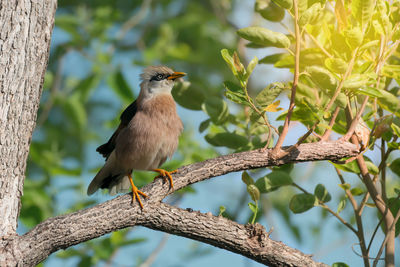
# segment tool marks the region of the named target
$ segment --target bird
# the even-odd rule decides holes
[[[157,172],[160,174],[154,178],[162,177],[169,180],[170,188],[173,188],[173,180],[171,174],[178,171],[167,171],[159,167],[174,154],[178,146],[179,137],[183,130],[183,124],[176,110],[176,105],[171,93],[175,80],[187,74],[183,72],[176,72],[165,66],[148,66],[141,75],[140,92],[136,100],[131,103],[120,115],[120,124],[108,141],[96,149],[106,160],[104,165],[99,171],[88,186],[87,194],[91,195],[99,189],[108,189],[111,195],[132,191],[132,204],[136,198],[142,210],[143,204],[139,195],[145,198],[149,197],[137,188],[133,181],[132,174],[133,170],[144,170]]]

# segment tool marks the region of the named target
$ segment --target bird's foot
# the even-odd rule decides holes
[[[173,188],[173,180],[171,174],[179,172],[177,171],[179,170],[170,171],[170,172],[163,169],[154,169],[153,171],[157,172],[161,175],[159,175],[154,178],[158,178],[161,177],[165,179],[168,178],[168,179],[170,183],[170,188]]]
[[[141,191],[134,185],[131,175],[128,176],[132,187],[132,205],[134,202],[136,198],[142,210],[143,208],[143,204],[141,200],[139,195],[141,195],[145,198],[149,197],[145,193]]]

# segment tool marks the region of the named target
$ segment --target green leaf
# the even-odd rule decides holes
[[[394,192],[399,196],[400,196],[400,189],[398,188],[394,188]]]
[[[221,54],[223,58],[230,68],[233,74],[236,76],[238,75],[234,62],[233,58],[230,52],[226,49],[222,49],[221,52]]]
[[[314,194],[318,200],[324,203],[326,203],[330,201],[331,200],[331,196],[329,192],[327,190],[324,185],[320,184],[319,184],[315,187]]]
[[[316,199],[314,195],[310,194],[302,193],[300,194],[294,195],[290,201],[289,206],[290,210],[294,213],[302,213],[314,207]]]
[[[253,184],[249,184],[247,187],[247,190],[253,201],[258,201],[260,197],[260,192],[258,188]]]
[[[302,13],[299,19],[299,25],[302,27],[306,25],[307,24],[314,24],[320,19],[323,14],[323,10],[321,5],[322,4],[318,2],[314,4],[309,8]]]
[[[348,79],[347,78],[343,84],[343,87],[349,89],[356,89],[361,88],[361,87],[366,85],[370,82],[369,80],[369,76],[365,74],[352,74]]]
[[[373,40],[371,41],[370,41],[364,44],[360,47],[359,51],[362,52],[365,50],[373,47],[377,47],[379,44],[379,40]]]
[[[346,206],[347,199],[342,199],[339,203],[338,205],[337,212],[338,213],[340,213]]]
[[[397,137],[400,137],[400,127],[395,124],[396,123],[391,123],[391,127],[394,133]]]
[[[363,40],[363,34],[360,28],[358,27],[353,27],[355,28],[347,29],[344,31],[344,35],[346,39],[346,42],[353,48],[355,48],[361,45]],[[366,47],[362,48],[365,49],[365,48]]]
[[[317,86],[324,90],[330,91],[333,92],[337,86],[337,82],[333,75],[327,70],[325,68],[318,66],[310,66],[305,69],[309,73],[312,80]]]
[[[368,170],[370,174],[375,175],[379,174],[379,170],[377,166],[375,165],[370,161],[366,160],[365,162]]]
[[[348,267],[350,266],[345,263],[341,262],[336,262],[332,264],[332,267]]]
[[[210,133],[205,136],[206,141],[212,145],[217,146],[222,146],[230,148],[235,149],[242,147],[248,144],[248,140],[246,137],[233,133],[226,132],[222,133]]]
[[[247,82],[248,79],[252,73],[254,69],[258,63],[258,58],[256,57],[254,57],[250,62],[247,67],[245,76],[244,77],[245,81]]]
[[[295,59],[293,55],[289,54],[284,54],[274,65],[274,67],[279,68],[293,68],[295,61]]]
[[[245,171],[242,174],[242,181],[247,185],[255,184],[254,183],[254,181],[252,177]]]
[[[340,187],[344,190],[349,190],[351,187],[351,185],[347,183],[343,183],[345,184],[339,184],[339,188]]]
[[[293,4],[293,0],[272,0],[274,3],[283,8],[287,9],[291,9]]]
[[[263,177],[258,179],[255,184],[262,194],[263,193],[267,193],[275,190],[282,186],[292,185],[293,182],[291,177],[290,176],[287,172],[279,171],[274,171],[270,173]]]
[[[364,190],[360,188],[356,187],[354,189],[353,187],[350,191],[353,196],[358,196],[364,194]]]
[[[243,73],[244,75],[244,67],[239,58],[239,57],[235,50],[233,53],[232,59],[233,57],[233,62],[234,66],[237,71],[240,77]]]
[[[226,122],[228,118],[229,114],[228,106],[224,100],[218,97],[208,97],[202,105],[202,108],[205,113],[209,115],[212,122],[217,125],[220,125]]]
[[[126,81],[121,71],[122,70],[117,70],[117,71],[109,75],[107,81],[108,84],[113,90],[121,99],[122,100],[126,102],[131,102],[134,98],[134,96],[131,89],[129,85]]]
[[[308,5],[308,0],[297,0],[298,10],[300,15],[307,9]]]
[[[274,166],[273,169],[275,171],[280,171],[285,172],[289,174],[290,174],[290,173],[294,168],[294,164],[292,163],[288,163],[283,165],[278,166]]]
[[[335,104],[342,108],[345,108],[347,105],[347,97],[344,93],[340,92],[338,95],[336,101],[335,99]]]
[[[275,83],[271,83],[258,94],[255,99],[258,104],[263,107],[266,107],[274,102],[275,100],[283,90],[285,86],[281,83],[277,82]]]
[[[280,21],[284,18],[285,14],[285,10],[281,7],[274,3],[274,2],[266,0],[256,0],[255,7],[255,11],[259,13],[261,16],[267,20],[275,22],[279,22]]]
[[[389,142],[388,144],[388,148],[394,149],[395,150],[400,149],[400,144],[395,142]]]
[[[325,66],[330,70],[333,72],[340,74],[342,74],[346,72],[348,65],[345,61],[339,58],[327,58],[325,61]]]
[[[263,58],[258,62],[261,64],[274,64],[289,54],[285,53],[276,53],[278,54],[273,54],[265,57]]]
[[[242,96],[234,93],[228,90],[224,92],[224,94],[226,98],[233,102],[243,105],[249,105],[245,96]]]
[[[253,213],[257,213],[257,209],[256,205],[250,202],[249,204],[248,202],[248,205],[250,209]]]
[[[400,107],[400,100],[395,96],[389,92],[385,91],[386,90],[382,90],[380,91],[383,96],[378,98],[378,102],[380,106],[384,109],[389,111],[392,113],[396,113],[399,111]]]
[[[205,119],[207,120],[202,121],[199,126],[199,132],[201,133],[205,131],[209,126],[211,121],[210,119]]]
[[[360,24],[362,29],[364,29],[371,20],[373,12],[374,6],[374,0],[352,0],[351,3],[351,11],[353,16]]]
[[[217,216],[222,216],[223,214],[226,210],[225,206],[222,206],[222,204],[219,208],[219,215]]]
[[[296,96],[301,96],[306,97],[311,101],[316,101],[316,95],[317,91],[309,86],[303,83],[299,82],[297,86],[296,92]]]
[[[172,90],[172,97],[173,95],[175,101],[181,106],[188,109],[193,110],[201,110],[202,105],[205,99],[205,97],[204,90],[198,87],[198,86],[187,81],[182,81],[184,82],[175,82],[175,85]]]
[[[367,86],[363,86],[365,87],[362,87],[357,90],[356,91],[361,94],[370,96],[371,97],[381,97],[383,96],[381,92],[382,91],[373,87]]]
[[[398,176],[400,177],[400,158],[398,158],[396,159],[390,163],[389,167],[391,170],[393,172]]]
[[[225,81],[224,84],[225,90],[226,88],[225,95],[229,100],[230,100],[236,103],[246,105],[250,105],[245,95],[243,88],[238,85],[234,83],[229,81]]]
[[[360,170],[358,166],[356,161],[354,160],[345,164],[337,164],[333,163],[333,165],[337,168],[341,170],[343,170],[347,172],[358,173],[356,174],[360,173]]]
[[[237,32],[238,35],[243,38],[257,44],[261,45],[265,47],[269,47],[271,46],[279,48],[288,48],[290,45],[290,41],[287,36],[281,33],[272,31],[261,27],[246,27],[248,28],[239,29]]]
[[[400,65],[385,65],[382,67],[381,74],[387,77],[392,78],[398,80],[400,80]]]

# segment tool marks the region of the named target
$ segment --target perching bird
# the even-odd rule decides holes
[[[150,66],[145,69],[141,75],[140,93],[137,99],[124,110],[120,117],[121,122],[119,126],[107,143],[100,146],[96,150],[106,158],[105,164],[93,179],[88,188],[87,193],[89,196],[101,188],[108,188],[110,194],[129,191],[130,186],[133,194],[132,203],[136,197],[141,208],[143,208],[142,202],[139,196],[147,197],[147,195],[139,190],[134,184],[131,175],[133,170],[151,170],[159,173],[164,178],[168,177],[172,189],[173,186],[172,173],[159,168],[168,158],[172,156],[178,145],[178,139],[183,129],[182,123],[176,112],[176,106],[173,98],[171,92],[175,79],[185,76],[186,74],[182,72],[175,72],[169,68],[164,66]]]

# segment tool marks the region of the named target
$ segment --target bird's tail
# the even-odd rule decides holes
[[[113,153],[110,157],[106,163],[93,179],[88,187],[87,192],[88,195],[92,195],[94,193],[99,189],[109,189],[109,194],[113,195],[117,193],[124,193],[129,192],[131,187],[129,179],[127,175],[121,170],[116,169],[116,167],[113,161],[115,158]]]
[[[88,195],[92,195],[94,193],[100,188],[102,188],[105,181],[110,179],[110,173],[106,170],[105,165],[96,175],[91,182],[88,187],[87,192]]]
[[[91,195],[101,188],[102,189],[109,189],[109,193],[110,195],[114,195],[118,193],[126,193],[130,191],[131,187],[130,182],[128,176],[127,176],[123,174],[116,175],[104,174],[106,172],[102,171],[104,168],[94,177],[87,190],[87,195]]]

